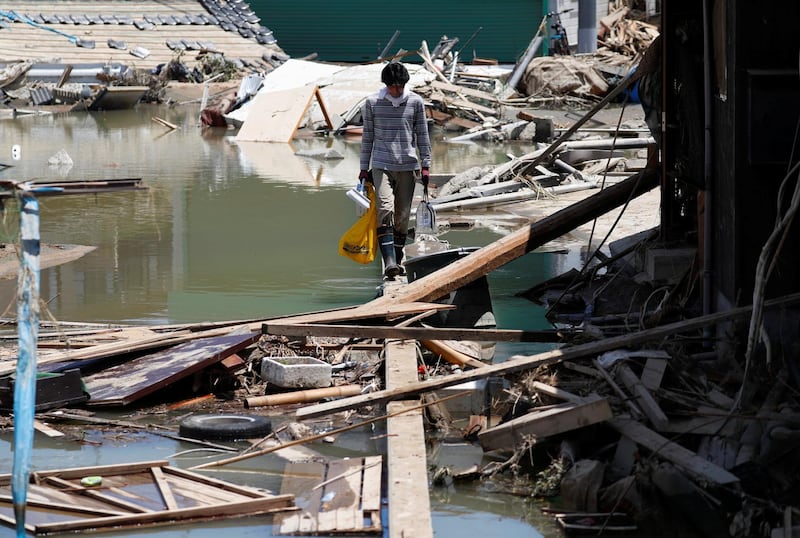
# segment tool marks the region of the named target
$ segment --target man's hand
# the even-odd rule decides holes
[[[422,167],[421,172],[421,177],[422,183],[424,187],[427,187],[429,182],[430,176],[429,168],[425,167]]]
[[[360,170],[360,172],[358,178],[361,181],[363,181],[367,180],[368,176],[368,171],[366,170]]]

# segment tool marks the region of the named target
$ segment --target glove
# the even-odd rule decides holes
[[[360,170],[360,172],[358,178],[362,183],[366,181],[368,178],[369,174],[367,170]]]
[[[429,168],[425,167],[422,167],[421,172],[421,177],[422,183],[424,187],[427,187],[429,182],[430,176]]]

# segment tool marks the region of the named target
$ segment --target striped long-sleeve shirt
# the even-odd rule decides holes
[[[360,158],[360,164],[362,171],[370,168],[397,171],[408,171],[431,166],[431,147],[428,133],[423,100],[418,94],[409,91],[407,100],[396,107],[387,99],[379,97],[377,93],[368,97],[362,109],[363,129]]]

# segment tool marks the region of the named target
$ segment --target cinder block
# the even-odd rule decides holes
[[[262,378],[271,384],[284,388],[322,388],[330,386],[332,382],[331,374],[332,370],[331,365],[314,357],[304,356],[289,356],[287,357],[266,357],[262,358],[261,373]]]
[[[645,271],[651,280],[660,282],[673,283],[677,282],[685,273],[689,268],[695,256],[696,248],[690,247],[683,247],[671,249],[661,248],[647,249],[645,256]]]

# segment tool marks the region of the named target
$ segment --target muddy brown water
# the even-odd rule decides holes
[[[2,172],[4,179],[85,180],[138,177],[147,191],[41,198],[41,238],[44,243],[90,245],[97,248],[76,261],[41,270],[41,296],[48,309],[42,316],[64,321],[139,324],[158,324],[260,318],[353,305],[373,299],[381,283],[378,264],[360,266],[337,254],[338,239],[355,218],[355,206],[344,193],[356,183],[359,139],[313,137],[294,140],[292,144],[237,144],[232,131],[200,128],[198,106],[138,105],[134,110],[23,117],[0,122],[0,162],[15,165]],[[493,484],[479,482],[431,487],[434,535],[466,537],[559,535],[551,520],[539,512],[537,502],[504,493]],[[112,434],[86,429],[84,443],[36,436],[33,469],[62,468],[168,458],[176,465],[187,467],[218,456],[200,453],[174,456],[194,446],[136,431]],[[513,295],[579,262],[574,252],[534,252],[490,274],[489,283],[499,328],[547,329],[541,308]],[[504,162],[509,152],[520,155],[533,148],[486,143],[448,144],[439,135],[434,136],[433,172],[459,172],[471,166]],[[101,536],[217,536],[221,531],[232,536],[269,536],[273,532],[268,516],[193,525],[97,534]],[[500,209],[473,220],[469,231],[455,226],[439,237],[454,247],[485,246],[521,224],[518,216]],[[210,472],[219,478],[278,491],[283,462],[272,454]],[[354,432],[333,445],[314,448],[338,456],[376,453],[379,449],[370,432]],[[465,463],[482,457],[462,445],[450,450],[444,443],[430,447],[432,461]],[[12,202],[3,214],[0,242],[14,242],[18,212]],[[503,360],[512,354],[543,351],[537,344],[499,344],[494,360]],[[11,432],[0,433],[0,472],[11,472]],[[294,155],[297,150],[335,149],[343,159],[323,160]],[[15,281],[0,280],[0,304],[14,308]],[[101,413],[112,418],[137,419],[135,408]],[[47,164],[61,149],[71,158],[72,165]],[[151,119],[156,116],[180,127],[173,132]],[[179,420],[183,410],[161,417],[167,423]],[[11,161],[11,147],[21,147],[21,160]],[[12,530],[0,526],[0,536],[13,536]]]

